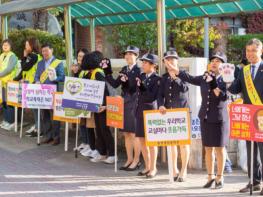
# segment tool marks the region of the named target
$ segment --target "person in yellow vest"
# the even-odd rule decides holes
[[[2,83],[3,91],[3,122],[0,124],[1,128],[8,130],[12,130],[14,127],[14,108],[6,104],[6,97],[5,99],[6,91],[6,86],[8,81],[12,81],[16,74],[18,62],[18,59],[16,55],[11,51],[12,49],[12,45],[10,40],[7,39],[2,42],[2,53],[0,56],[0,79]]]
[[[71,74],[71,76],[75,77],[79,77],[79,75],[81,72],[81,65],[83,57],[89,52],[88,49],[84,48],[80,49],[77,52],[77,58],[76,63],[72,64],[70,68]],[[83,75],[83,72],[82,73]]]
[[[246,45],[246,57],[249,63],[249,64],[243,67],[239,73],[238,77],[233,81],[228,89],[232,94],[237,94],[242,93],[243,97],[243,103],[246,104],[258,105],[262,105],[263,99],[263,88],[262,84],[263,78],[263,62],[261,57],[263,50],[263,45],[261,41],[255,38],[248,41]],[[249,192],[251,184],[253,191],[261,191],[260,195],[263,195],[263,189],[261,190],[261,182],[263,174],[262,175],[263,170],[263,166],[261,165],[263,162],[263,142],[255,142],[254,145],[253,164],[254,162],[253,169],[253,182],[251,183],[249,182],[245,187],[240,190],[241,193]],[[250,178],[250,171],[251,165],[250,167],[251,155],[251,142],[246,140],[247,152],[247,157],[248,175]],[[261,162],[259,161],[258,156],[260,156]]]
[[[82,155],[86,157],[92,157],[92,155],[97,153],[95,146],[95,132],[94,128],[87,128],[86,123],[87,119],[85,118],[81,118],[80,127],[80,131],[81,143],[77,148],[78,152],[79,150],[81,154]],[[89,71],[85,70],[81,70],[81,66],[84,56],[88,54],[89,52],[86,48],[82,48],[77,51],[77,63],[72,65],[70,68],[71,70],[71,76],[78,78],[82,78],[86,76],[87,75]]]
[[[30,38],[25,41],[25,47],[22,59],[21,60],[21,70],[19,74],[14,78],[14,81],[18,81],[26,83],[33,83],[37,67],[38,62],[42,60],[42,58],[40,54],[40,45],[39,41],[35,38]],[[37,110],[32,110],[34,114],[34,118],[35,122],[33,126],[26,131],[26,136],[35,137],[37,137],[37,125],[38,127],[37,118]]]
[[[43,44],[41,50],[43,58],[38,64],[35,76],[35,83],[44,84],[55,84],[58,88],[59,82],[64,82],[65,78],[65,75],[63,63],[61,60],[59,60],[53,56],[53,48],[51,44]],[[43,132],[45,139],[41,142],[44,144],[58,145],[60,142],[60,122],[52,120],[52,110],[43,110]]]
[[[115,160],[114,147],[114,140],[111,132],[109,128],[106,124],[106,96],[109,96],[109,91],[107,85],[105,85],[104,95],[103,102],[102,106],[100,108],[98,113],[94,113],[95,124],[96,128],[96,147],[97,151],[91,151],[93,152],[91,156],[92,157],[91,161],[94,162],[103,162],[109,164],[113,164]],[[82,63],[81,68],[84,71],[88,71],[85,76],[82,77],[86,79],[101,81],[106,82],[104,71],[99,67],[101,63],[104,58],[102,53],[98,51],[94,51],[84,56]]]
[[[35,38],[31,38],[27,40],[26,39],[25,46],[23,57],[21,60],[21,70],[19,74],[14,78],[15,81],[19,81],[23,82],[32,83],[34,82],[35,72],[36,74],[37,66],[38,62],[42,60],[42,58],[40,54],[40,45],[39,41]]]

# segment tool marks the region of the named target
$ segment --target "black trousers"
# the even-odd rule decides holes
[[[106,126],[106,111],[105,111],[101,113],[95,113],[94,116],[96,128],[97,140],[97,148],[100,154],[105,156],[106,155],[110,156],[114,156],[114,140],[111,132],[108,126]]]
[[[93,128],[88,128],[87,131],[88,129],[88,134],[87,132],[89,143],[91,150],[95,150],[96,149],[95,144],[95,140],[96,142],[95,137],[96,139],[95,133],[95,129]]]
[[[253,161],[253,185],[256,185],[261,183],[262,178],[263,166],[262,167],[263,161],[263,143],[261,142],[254,142],[254,146]],[[248,175],[250,179],[251,160],[251,143],[250,141],[246,141],[247,151],[247,157]],[[258,155],[259,153],[260,158],[259,160]]]
[[[58,121],[54,121],[53,118],[53,111],[48,109],[45,109],[40,111],[42,111],[43,118],[42,116],[43,120],[43,121],[40,123],[44,125],[40,127],[44,129],[43,130],[44,136],[48,139],[59,140],[60,138],[60,122]]]

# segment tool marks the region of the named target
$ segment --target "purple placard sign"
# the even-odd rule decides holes
[[[100,104],[101,106],[103,102],[104,94],[105,82],[93,80],[83,79],[70,77],[66,77],[64,85],[63,97],[62,102],[62,107],[65,108],[70,108],[84,110],[94,112],[98,112],[99,110]]]

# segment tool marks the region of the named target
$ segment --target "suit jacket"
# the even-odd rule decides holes
[[[206,120],[208,122],[213,123],[217,123],[224,122],[228,120],[227,103],[226,85],[223,81],[221,76],[217,80],[218,86],[221,91],[219,95],[220,96],[216,96],[214,92],[210,89],[210,85],[203,78],[203,76],[192,76],[188,73],[184,71],[180,71],[179,75],[177,76],[182,80],[197,86],[200,86],[201,90],[201,94],[202,100],[201,105],[198,116],[199,116],[200,120],[202,121]]]
[[[244,104],[252,104],[248,95],[247,89],[245,84],[243,68],[242,68],[238,76],[231,85],[228,89],[232,94],[235,94],[242,93]],[[254,81],[254,85],[261,100],[263,103],[263,60],[260,65],[253,81]]]
[[[50,81],[49,78],[46,79],[44,83],[45,84],[56,84],[56,85],[60,82],[64,82],[65,78],[65,75],[63,63],[62,61],[56,68],[55,70],[56,70],[57,79],[54,81]],[[35,77],[35,82],[39,82],[40,80],[41,75],[45,70],[46,69],[45,66],[45,60],[42,60],[38,63],[36,72]],[[54,56],[51,62],[52,62],[56,59],[55,58]]]
[[[173,79],[170,77],[169,73],[165,73],[162,77],[158,95],[158,106],[164,106],[167,108],[180,108],[189,107],[188,100],[188,89],[189,91],[188,85],[179,78]]]

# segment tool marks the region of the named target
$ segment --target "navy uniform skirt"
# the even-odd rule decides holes
[[[133,101],[129,101],[128,103],[124,103],[124,128],[119,131],[126,132],[135,133],[135,114],[134,110],[135,106],[135,100]]]
[[[135,114],[136,118],[135,116],[135,133],[136,137],[145,137],[144,124],[144,122],[143,111],[148,110],[152,110],[157,109],[157,104],[155,101],[154,103],[150,103],[141,105],[138,106]]]
[[[229,126],[227,120],[226,122],[212,123],[208,122],[205,120],[200,122],[202,123],[200,124],[201,128],[201,132],[202,142],[203,146],[210,147],[223,147],[227,145],[229,140]]]
[[[135,131],[136,131],[135,133],[136,137],[145,137],[144,126],[144,124],[143,111],[139,112],[136,113],[135,124]]]

